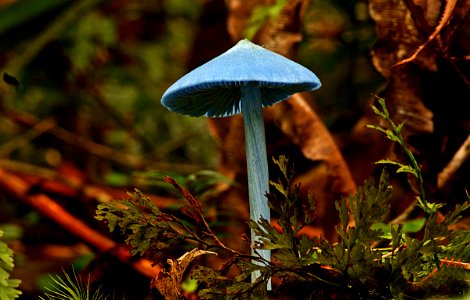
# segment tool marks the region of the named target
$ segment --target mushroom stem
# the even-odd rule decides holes
[[[250,218],[257,222],[262,218],[270,221],[270,212],[267,199],[265,195],[269,190],[269,186],[268,163],[267,159],[264,122],[262,110],[262,102],[261,93],[259,87],[254,84],[247,84],[241,86],[241,104],[244,121],[246,150],[249,198]],[[260,256],[269,262],[271,258],[271,250],[259,250]],[[256,272],[252,273],[252,283],[260,276],[260,272]],[[251,238],[252,244],[257,239],[252,229],[251,234]],[[270,281],[267,288],[270,289]]]

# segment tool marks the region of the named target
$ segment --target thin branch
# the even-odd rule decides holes
[[[398,224],[406,222],[411,214],[414,210],[415,209],[418,202],[419,201],[415,198],[399,215],[389,222],[391,224]]]
[[[120,152],[106,146],[94,142],[80,135],[71,132],[58,126],[49,129],[50,133],[66,143],[86,152],[102,158],[106,158],[111,161],[130,167],[137,168],[141,167],[144,163],[141,158],[133,155]],[[33,115],[25,112],[5,107],[3,109],[5,114],[13,121],[18,124],[25,127],[33,127],[40,123],[41,121]]]
[[[95,200],[99,202],[106,201],[111,201],[123,198],[127,195],[122,188],[117,189],[79,182],[73,180],[54,170],[22,162],[4,159],[0,159],[0,168],[14,173],[20,177],[26,182],[32,185],[40,184],[40,191],[51,194],[69,197],[74,197],[81,195],[89,199]],[[160,208],[165,208],[177,206],[181,204],[179,200],[174,198],[152,195],[147,196]]]
[[[109,252],[123,262],[132,266],[137,271],[150,278],[155,278],[160,271],[160,267],[152,267],[152,263],[145,259],[138,259],[134,261],[127,248],[123,247],[100,233],[96,231],[64,209],[50,198],[43,194],[33,194],[29,193],[30,187],[23,179],[6,171],[0,169],[0,189],[9,195],[24,202],[32,207],[41,214],[53,221],[69,232],[76,236],[87,244],[97,249],[101,252]]]
[[[461,146],[454,155],[450,162],[447,165],[438,175],[437,185],[438,189],[441,189],[447,185],[448,183],[454,176],[457,171],[470,156],[470,134]]]
[[[110,161],[118,165],[127,167],[135,170],[145,168],[149,169],[168,170],[176,171],[182,173],[189,173],[203,169],[203,166],[184,164],[177,164],[145,160],[138,156],[131,154],[121,152],[112,148],[92,141],[82,136],[69,131],[58,126],[54,126],[48,130],[48,132],[64,142],[81,150],[93,155]],[[3,107],[3,112],[13,121],[21,126],[30,127],[34,127],[41,121],[34,116],[25,112]]]
[[[240,257],[245,257],[247,256],[237,251],[226,246],[215,234],[210,227],[203,215],[202,210],[200,203],[189,191],[185,189],[176,182],[172,177],[166,176],[165,181],[173,185],[177,189],[179,190],[184,197],[189,203],[193,211],[190,211],[192,218],[196,220],[200,225],[202,225],[210,237],[216,244],[217,246],[234,254]],[[189,233],[191,231],[188,229]]]
[[[21,134],[16,136],[15,138],[4,144],[0,148],[0,158],[7,156],[12,152],[26,145],[34,139],[39,136],[48,131],[55,126],[55,122],[48,118],[36,123],[35,125]]]
[[[14,172],[18,172],[23,173],[29,175],[33,175],[33,174],[39,178],[44,179],[48,179],[52,180],[58,178],[57,174],[54,170],[34,165],[22,162],[6,159],[0,159],[0,168],[3,169]]]

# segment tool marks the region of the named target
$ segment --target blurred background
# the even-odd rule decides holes
[[[125,193],[135,187],[150,195],[154,195],[159,206],[170,210],[181,205],[172,189],[163,180],[164,175],[171,175],[202,195],[213,182],[225,181],[217,172],[222,148],[208,126],[206,118],[192,118],[169,112],[159,104],[164,90],[188,71],[224,51],[236,42],[226,19],[233,17],[235,1],[211,0],[107,0],[0,0],[0,71],[3,79],[0,83],[0,190],[0,227],[5,233],[4,239],[15,252],[16,267],[11,277],[21,279],[22,299],[33,299],[47,286],[50,274],[60,274],[63,270],[70,271],[72,264],[76,271],[93,275],[91,279],[117,298],[146,299],[150,297],[148,278],[135,272],[128,265],[116,262],[112,252],[104,252],[73,232],[75,227],[67,228],[71,218],[76,218],[103,235],[109,235],[107,227],[93,219],[97,203],[126,197]],[[323,85],[310,103],[340,147],[346,142],[356,124],[368,108],[370,98],[384,88],[385,80],[372,65],[370,51],[377,38],[367,1],[358,0],[342,1],[316,0],[302,6],[301,42],[296,45],[294,59],[316,73]],[[277,14],[268,7],[281,8],[287,1],[270,1],[257,10],[250,6],[243,36],[254,35],[262,22]],[[124,239],[116,234],[113,239],[120,244]],[[60,208],[72,215],[62,218]],[[48,199],[61,207],[55,211]]]

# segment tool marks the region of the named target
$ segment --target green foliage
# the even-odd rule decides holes
[[[191,192],[167,176],[166,181],[172,184],[190,204],[180,209],[187,218],[180,218],[162,212],[139,191],[128,195],[132,198],[100,205],[97,214],[97,219],[107,221],[110,229],[120,228],[131,248],[132,254],[149,255],[157,263],[161,263],[158,253],[173,251],[187,245],[224,253],[228,258],[219,271],[200,265],[188,269],[188,277],[197,282],[198,296],[202,299],[241,299],[281,297],[287,293],[292,298],[308,295],[312,298],[373,299],[443,297],[469,295],[468,285],[470,262],[470,231],[450,231],[449,226],[456,223],[470,206],[470,198],[438,219],[438,210],[442,205],[427,203],[424,193],[418,197],[422,200],[418,205],[426,211],[425,216],[402,224],[387,224],[392,191],[387,172],[383,170],[377,182],[373,179],[366,180],[356,194],[335,203],[341,222],[336,228],[339,238],[338,242],[332,243],[320,237],[308,237],[302,233],[302,229],[311,224],[314,219],[315,202],[310,194],[307,200],[299,197],[300,185],[293,183],[293,170],[285,156],[273,160],[283,175],[278,180],[270,182],[277,192],[267,194],[270,206],[277,216],[280,229],[273,227],[268,220],[249,221],[249,225],[258,237],[253,256],[238,252],[225,246],[213,233],[204,217],[200,203]],[[375,126],[373,128],[385,133],[387,137],[402,146],[410,161],[409,165],[399,164],[399,171],[412,174],[422,181],[421,171],[411,152],[404,143],[400,132],[402,125],[396,125],[390,120],[384,101],[380,100],[381,110],[374,108],[375,113],[387,121],[391,129]],[[273,262],[263,261],[262,257],[256,254],[256,249],[269,249],[273,251]],[[278,277],[282,283],[272,291],[266,291],[268,280]],[[162,273],[169,278],[177,278],[181,282],[182,270],[175,271],[171,269]],[[258,270],[261,275],[253,284],[249,280],[251,273]],[[171,266],[178,265],[181,259],[169,261]],[[162,294],[169,295],[165,290],[156,284]],[[388,164],[397,165],[394,161],[383,160]]]
[[[58,300],[68,299],[73,300],[105,300],[109,297],[100,292],[99,289],[93,292],[90,291],[89,281],[86,286],[82,283],[81,278],[77,276],[75,272],[73,272],[73,276],[71,276],[64,271],[64,278],[58,275],[54,276],[50,276],[52,281],[52,285],[50,287],[46,287],[47,292],[44,293],[44,297],[40,296],[39,299]]]
[[[201,299],[263,299],[267,297],[266,287],[271,273],[269,268],[254,264],[249,260],[245,258],[231,260],[225,265],[221,271],[216,271],[210,268],[202,266],[196,266],[189,275],[200,283],[200,289],[198,295]],[[233,265],[236,265],[240,272],[235,276],[230,276],[226,274]],[[261,271],[261,276],[252,283],[250,281],[251,272]]]
[[[177,115],[165,113],[166,109],[155,102],[169,85],[185,73],[193,44],[195,34],[202,3],[198,1],[184,0],[169,0],[151,4],[144,1],[116,3],[96,0],[76,1],[52,0],[35,0],[26,2],[17,1],[0,9],[0,32],[3,42],[0,46],[7,58],[1,72],[10,74],[19,80],[20,86],[13,92],[7,92],[2,99],[2,105],[22,113],[30,113],[34,117],[55,120],[55,126],[68,130],[71,123],[77,122],[84,125],[80,132],[71,130],[76,134],[110,148],[114,154],[124,153],[132,155],[135,159],[127,160],[115,159],[113,155],[105,155],[99,164],[113,163],[106,171],[118,170],[126,175],[144,169],[142,162],[151,163],[153,169],[173,170],[185,174],[213,166],[216,162],[214,142],[206,130],[205,120],[183,118]],[[71,147],[64,150],[62,144],[37,145],[31,138],[18,149],[13,149],[11,159],[43,166],[49,166],[69,158],[74,161],[89,155],[88,151],[82,152]],[[22,130],[22,126],[13,126],[7,115],[0,118],[0,142],[15,140]],[[103,174],[89,174],[97,178],[111,179],[112,184],[126,184],[125,177]],[[58,161],[50,161],[46,155],[54,150],[60,155]],[[102,172],[99,167],[89,172]],[[62,118],[71,121],[61,123]]]
[[[276,0],[275,4],[268,5],[264,5],[256,6],[254,9],[244,33],[246,38],[250,40],[255,36],[258,31],[266,22],[274,19],[278,17],[286,4],[287,4],[287,0]]]
[[[177,230],[178,225],[187,228],[183,223],[174,216],[161,212],[159,208],[144,195],[138,190],[129,194],[130,198],[122,201],[117,201],[98,205],[98,209],[96,219],[106,221],[111,232],[118,228],[126,237],[126,241],[131,247],[131,253],[134,255],[148,255],[157,262],[167,254],[171,253],[171,251],[181,245],[185,238]]]
[[[97,56],[98,52],[103,50],[101,48],[110,48],[116,46],[117,42],[117,27],[114,19],[95,12],[91,12],[83,17],[72,29],[68,31],[64,38],[65,41],[73,41],[69,47],[67,47],[67,54],[73,64],[73,68],[77,71],[83,72],[92,67],[93,62],[93,58]],[[123,98],[121,97],[117,97],[118,100]]]
[[[0,300],[8,300],[17,298],[23,293],[16,288],[20,285],[21,281],[17,279],[10,279],[10,273],[13,269],[14,265],[13,255],[13,251],[7,245],[7,244],[0,240]],[[4,233],[0,229],[0,239]]]
[[[374,113],[381,118],[386,121],[390,128],[386,128],[376,125],[367,125],[367,127],[377,130],[385,134],[386,138],[394,142],[398,143],[405,153],[409,161],[409,164],[405,164],[387,159],[377,161],[378,164],[389,164],[398,166],[397,173],[403,173],[401,172],[412,174],[418,181],[420,191],[420,195],[416,197],[420,207],[427,213],[431,214],[437,211],[443,204],[434,204],[427,201],[424,190],[424,181],[422,175],[421,169],[413,154],[406,144],[401,133],[404,123],[396,125],[391,119],[388,111],[386,107],[384,99],[378,98],[379,108],[373,105],[371,107]]]
[[[271,181],[271,185],[279,192],[280,195],[272,193],[267,195],[271,209],[279,215],[279,224],[282,230],[280,233],[265,219],[258,223],[251,220],[248,224],[260,238],[257,246],[263,249],[277,250],[274,254],[275,258],[283,262],[286,266],[298,268],[312,263],[312,257],[306,253],[310,252],[313,245],[311,240],[298,236],[301,229],[313,222],[314,218],[313,213],[315,205],[313,197],[310,194],[306,202],[299,198],[300,184],[293,185],[293,171],[289,168],[288,159],[284,156],[280,156],[279,159],[273,158],[274,163],[278,166],[283,176],[277,182]]]
[[[315,294],[315,289],[328,290],[334,296],[352,298],[364,294],[370,297],[385,299],[393,297],[400,298],[406,295],[456,295],[469,292],[465,282],[468,278],[467,264],[462,262],[469,261],[470,252],[468,248],[470,233],[465,231],[451,232],[447,228],[459,219],[464,210],[469,208],[468,202],[458,206],[439,223],[435,214],[427,216],[422,239],[410,236],[424,225],[421,218],[414,225],[405,230],[403,225],[388,225],[384,223],[388,214],[391,191],[387,174],[384,170],[378,182],[368,179],[355,195],[336,203],[341,222],[336,228],[341,241],[333,244],[321,238],[310,238],[300,233],[301,229],[313,221],[309,209],[315,208],[311,196],[304,204],[298,196],[299,186],[292,184],[292,175],[286,158],[282,156],[274,160],[284,177],[271,183],[280,194],[268,194],[271,206],[279,215],[280,232],[271,226],[267,220],[262,220],[258,223],[250,221],[249,225],[259,237],[256,248],[273,250],[276,263],[253,264],[252,259],[261,261],[261,257],[252,257],[229,249],[221,243],[207,225],[197,200],[188,192],[171,179],[167,178],[191,204],[181,209],[191,219],[194,231],[184,222],[171,215],[163,213],[140,192],[130,193],[131,199],[100,205],[97,218],[108,222],[111,230],[118,226],[126,235],[134,255],[148,253],[149,249],[159,252],[180,247],[184,241],[199,242],[201,247],[229,251],[230,258],[219,271],[203,266],[197,266],[189,271],[190,277],[200,285],[198,290],[200,299],[249,299],[253,297],[266,298],[266,283],[274,276],[281,278],[284,284],[308,284],[310,293]],[[258,269],[262,275],[253,283],[248,282],[249,275]],[[238,269],[238,275],[228,275],[233,268]]]
[[[349,198],[349,207],[355,226],[350,227],[350,217],[346,203],[344,200],[335,204],[340,216],[341,225],[337,227],[337,231],[342,240],[337,244],[333,252],[335,254],[337,263],[331,266],[341,271],[344,275],[354,278],[365,278],[372,270],[375,265],[366,263],[379,259],[380,253],[372,250],[372,243],[376,241],[380,241],[384,232],[372,228],[372,224],[384,221],[389,210],[388,203],[391,197],[391,186],[388,185],[388,177],[384,170],[381,176],[377,187],[372,179],[365,182],[363,186],[359,188],[357,194]],[[321,259],[321,252],[319,256]]]
[[[166,177],[166,181],[174,186],[188,202],[189,206],[183,206],[178,210],[184,215],[179,218],[172,214],[163,212],[146,196],[138,190],[128,194],[130,198],[98,205],[96,219],[107,222],[110,232],[119,229],[126,237],[125,241],[131,246],[131,254],[145,256],[158,263],[164,258],[172,258],[181,253],[183,249],[188,249],[191,243],[197,243],[206,248],[221,248],[232,252],[234,251],[225,247],[212,231],[204,217],[200,203],[190,192],[178,184],[171,177]]]

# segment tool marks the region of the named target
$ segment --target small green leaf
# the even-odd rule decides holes
[[[401,232],[404,233],[416,233],[420,231],[423,227],[426,221],[426,218],[417,218],[419,219],[410,220],[403,223],[402,226]],[[384,238],[391,239],[392,237],[392,228],[396,225],[383,223],[382,222],[378,222],[373,224],[372,223],[371,229],[377,230],[381,230],[384,233],[382,237]]]
[[[127,174],[119,172],[111,171],[106,174],[104,178],[106,183],[109,185],[114,186],[124,186],[128,185],[130,181],[130,177]]]
[[[374,163],[379,164],[386,164],[398,166],[396,173],[409,173],[415,176],[415,177],[419,177],[418,176],[414,168],[408,165],[404,165],[404,164],[386,159],[383,159],[376,162]]]
[[[0,240],[0,299],[4,300],[8,300],[17,298],[23,293],[16,288],[20,285],[21,281],[17,279],[10,279],[10,272],[14,269],[13,251],[8,247],[6,243]],[[4,232],[0,229],[0,238],[3,238]]]

